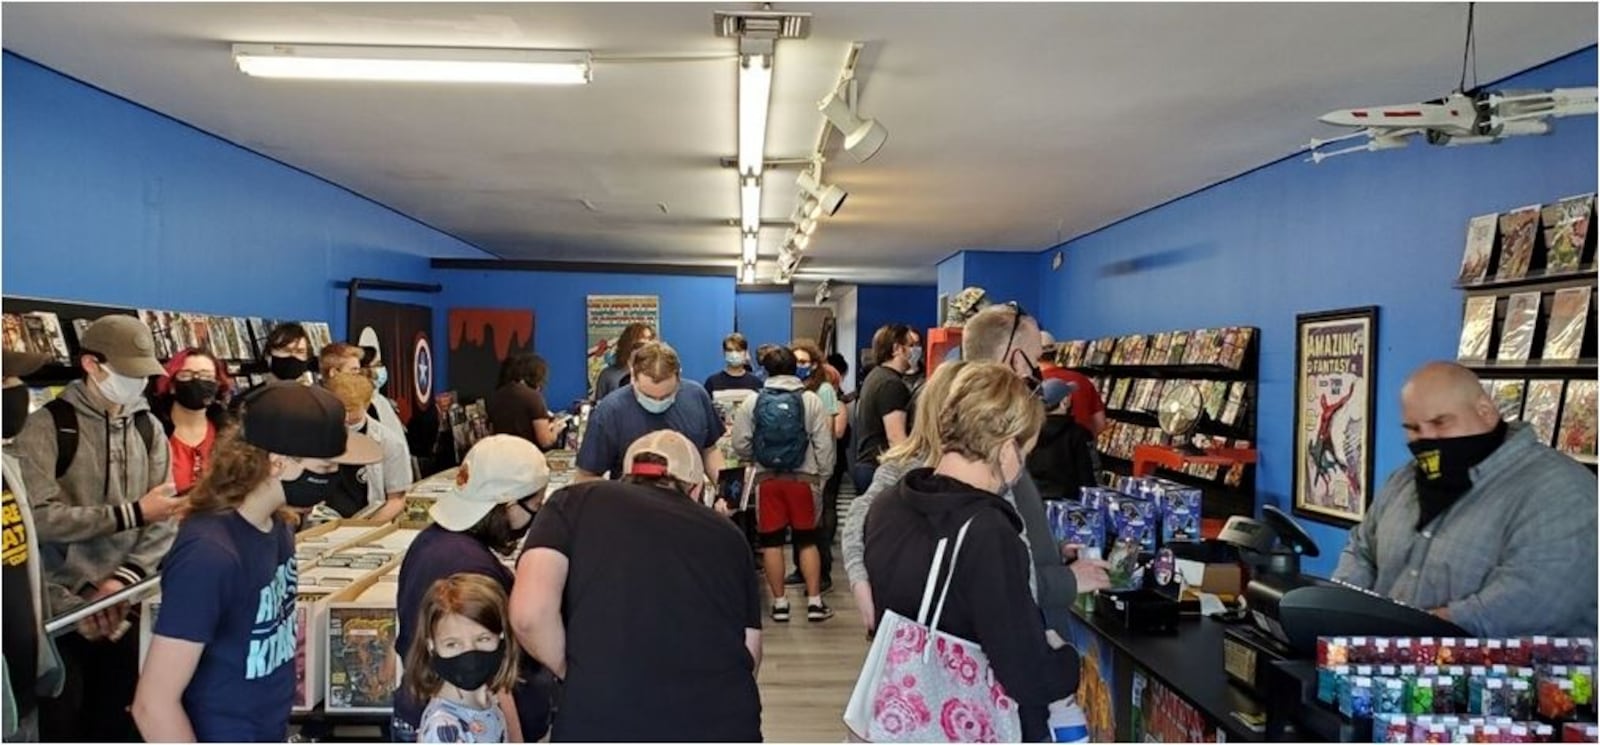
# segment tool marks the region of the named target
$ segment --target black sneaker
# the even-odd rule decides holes
[[[803,586],[805,583],[803,578],[797,569],[785,578],[785,586],[793,587],[794,586]]]
[[[817,604],[812,604],[808,606],[807,618],[809,622],[819,622],[828,620],[834,616],[834,611],[824,601]]]
[[[790,606],[786,603],[781,605],[774,604],[771,609],[771,617],[776,622],[782,622],[787,623],[790,619]]]

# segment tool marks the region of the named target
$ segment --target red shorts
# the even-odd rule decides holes
[[[758,501],[758,533],[777,533],[788,527],[798,531],[808,531],[816,529],[817,521],[812,485],[807,481],[773,478],[764,479],[757,487]]]

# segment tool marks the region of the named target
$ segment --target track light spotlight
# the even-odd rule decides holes
[[[813,168],[801,172],[797,180],[797,184],[804,193],[815,199],[823,214],[834,216],[842,206],[848,195],[846,191],[836,185],[831,184],[825,185],[821,183]],[[815,219],[814,209],[808,209],[807,217]]]
[[[792,275],[797,268],[801,258],[798,251],[793,251],[787,246],[779,252],[778,264],[779,276],[786,278]]]
[[[844,148],[856,162],[866,162],[882,147],[887,137],[887,129],[873,119],[862,119],[857,116],[852,105],[841,98],[840,92],[845,87],[841,86],[830,94],[820,102],[818,108],[828,121],[844,135]]]

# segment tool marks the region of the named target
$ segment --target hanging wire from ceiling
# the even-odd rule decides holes
[[[1460,80],[1457,91],[1464,92],[1477,88],[1478,82],[1476,63],[1475,22],[1475,2],[1468,2],[1468,9],[1466,34],[1464,43],[1461,74]],[[1466,86],[1470,64],[1472,88],[1470,89]]]

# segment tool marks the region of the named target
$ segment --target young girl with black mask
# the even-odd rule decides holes
[[[224,405],[232,389],[232,382],[223,366],[209,352],[191,347],[180,352],[165,365],[166,375],[157,381],[152,411],[164,426],[169,438],[173,480],[177,493],[184,494],[199,482],[208,465],[219,434],[230,421]]]
[[[516,681],[519,661],[515,643],[510,642],[506,593],[497,582],[477,574],[456,574],[431,585],[417,619],[422,631],[410,645],[405,664],[407,690],[415,697],[429,701],[421,716],[418,743],[492,743],[521,741],[508,738],[508,720],[497,701],[499,695],[508,692]]]
[[[397,609],[399,621],[396,649],[409,649],[428,638],[423,610],[432,587],[441,579],[469,574],[485,578],[509,595],[514,576],[500,558],[515,553],[541,501],[550,476],[544,456],[532,442],[513,435],[499,434],[482,439],[468,453],[458,471],[455,489],[439,498],[430,511],[435,523],[420,532],[409,548],[400,568]],[[524,678],[499,694],[499,704],[508,724],[510,742],[538,741],[549,727],[551,677],[543,667],[514,649],[521,661]],[[395,692],[391,733],[394,742],[416,742],[427,698],[402,687]]]
[[[295,686],[297,578],[293,539],[285,507],[308,509],[325,499],[338,463],[370,463],[383,455],[377,443],[344,427],[343,405],[325,390],[292,384],[272,384],[251,393],[241,427],[224,435],[215,448],[211,467],[190,496],[190,511],[161,567],[163,604],[169,611],[159,615],[131,711],[145,742],[285,742]]]

